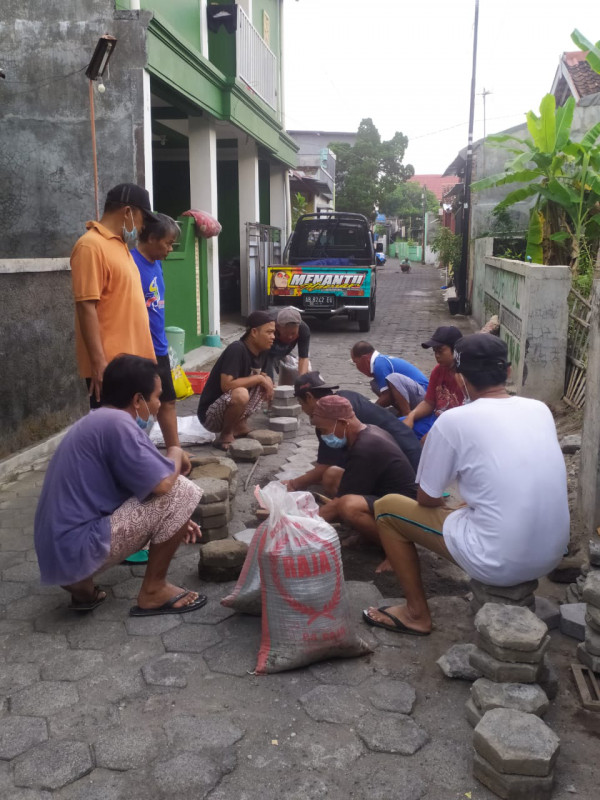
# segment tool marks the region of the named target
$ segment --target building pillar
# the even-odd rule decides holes
[[[583,424],[579,479],[579,502],[584,530],[587,536],[594,535],[600,523],[600,391],[600,280],[594,278],[590,299],[592,306],[590,322],[586,379],[586,391]]]
[[[270,166],[270,225],[281,229],[281,237],[282,254],[288,238],[291,226],[289,182],[289,171],[284,165],[272,162]]]
[[[218,213],[217,196],[217,144],[214,120],[206,116],[198,117],[189,117],[190,200],[192,208],[205,211],[217,218]],[[218,237],[213,237],[207,240],[207,269],[208,333],[205,338],[205,344],[215,346],[220,346],[220,312]]]
[[[238,164],[239,198],[240,252],[241,313],[245,317],[254,309],[250,308],[250,286],[249,263],[248,259],[246,223],[258,223],[260,218],[259,195],[259,175],[258,152],[256,142],[245,134],[238,138]]]

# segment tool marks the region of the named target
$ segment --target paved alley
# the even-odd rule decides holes
[[[495,796],[472,778],[472,731],[463,714],[470,683],[445,678],[435,662],[452,644],[474,641],[473,619],[468,610],[466,577],[459,569],[432,556],[424,559],[424,577],[431,599],[435,630],[426,640],[369,628],[361,622],[361,609],[397,597],[393,576],[374,582],[372,568],[380,559],[377,551],[354,554],[346,569],[348,594],[358,630],[374,651],[366,657],[315,664],[303,669],[266,676],[253,675],[261,635],[261,619],[237,614],[218,603],[235,584],[200,583],[197,575],[198,546],[181,546],[168,575],[171,581],[209,595],[208,605],[191,614],[134,618],[127,616],[141,583],[144,566],[117,566],[102,574],[99,582],[109,593],[105,603],[87,616],[67,610],[67,595],[59,588],[41,586],[33,544],[33,517],[46,465],[42,460],[0,488],[0,797],[10,800],[382,800],[491,800]],[[359,334],[356,324],[340,317],[329,324],[312,322],[311,361],[327,380],[369,394],[368,382],[349,361],[352,343],[365,337],[382,352],[402,356],[429,374],[434,364],[432,353],[419,345],[441,324],[457,324],[466,334],[473,330],[467,317],[450,318],[441,296],[442,272],[417,264],[410,275],[402,275],[394,258],[380,271],[376,319],[369,334]],[[552,631],[551,657],[560,672],[560,691],[545,720],[562,738],[554,800],[591,799],[597,795],[596,748],[600,725],[591,712],[581,712],[568,667],[575,658],[575,641]],[[241,464],[230,533],[255,526],[253,485],[269,481],[281,468],[293,468],[299,445],[314,442],[314,432],[304,417],[296,440],[283,441],[277,454],[262,456],[246,492],[243,487],[251,465]],[[198,399],[182,402],[180,413],[194,413]],[[207,446],[190,449],[195,455],[215,452]]]

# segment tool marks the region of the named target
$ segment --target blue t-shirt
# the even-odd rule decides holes
[[[101,408],[91,412],[74,425],[61,442],[49,464],[36,512],[33,535],[43,584],[69,585],[89,577],[105,562],[110,551],[111,538],[110,515],[127,500],[134,496],[140,501],[146,499],[155,486],[175,471],[173,462],[161,455],[128,412],[112,408]]]
[[[409,362],[399,358],[380,354],[375,358],[372,369],[374,380],[377,386],[380,391],[387,389],[386,377],[392,373],[402,374],[410,378],[427,390],[428,384],[428,379],[419,369]]]
[[[163,356],[168,354],[168,343],[165,332],[165,320],[164,305],[165,287],[161,261],[149,262],[136,248],[130,252],[139,270],[149,319],[150,329],[156,356]]]

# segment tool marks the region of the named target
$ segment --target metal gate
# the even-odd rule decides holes
[[[567,351],[567,360],[564,401],[569,405],[575,408],[582,408],[585,401],[587,363],[591,308],[590,302],[576,291],[571,289],[568,296],[569,314],[569,321]]]
[[[248,283],[247,287],[248,313],[254,310],[267,308],[267,293],[266,278],[268,266],[280,264],[282,256],[281,241],[281,229],[267,225],[256,223],[246,223],[246,241],[248,272]]]

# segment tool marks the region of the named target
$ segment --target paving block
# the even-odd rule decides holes
[[[211,464],[215,464],[219,462],[219,457],[215,455],[204,455],[200,456],[190,456],[190,462],[193,469],[197,467]]]
[[[575,581],[579,575],[585,559],[581,553],[564,556],[560,563],[548,574],[548,578],[554,582],[561,583],[571,583]]]
[[[447,677],[461,679],[470,681],[474,681],[481,677],[481,673],[470,664],[469,659],[469,655],[477,649],[475,644],[454,644],[436,662],[442,671]]]
[[[0,759],[10,760],[20,755],[35,746],[48,740],[47,724],[44,719],[26,716],[11,715],[0,720]]]
[[[190,749],[190,742],[198,742],[202,748],[202,743],[208,743],[211,749],[224,750],[232,747],[245,736],[246,731],[224,715],[212,713],[203,717],[198,715],[180,716],[171,717],[164,723],[164,730],[166,734],[168,745],[176,751],[185,751]]]
[[[571,603],[569,604],[564,604],[560,606],[560,631],[565,635],[576,639],[583,642],[585,638],[585,625],[586,603]]]
[[[476,752],[487,761],[500,773],[544,777],[551,774],[560,749],[560,742],[558,737],[538,716],[513,709],[495,708],[486,712],[474,731],[473,744]]]
[[[298,428],[298,420],[292,416],[284,416],[282,417],[272,417],[269,421],[269,428],[275,431],[282,432],[285,440],[285,434],[291,432],[295,433]]]
[[[232,500],[235,498],[237,492],[238,486],[238,481],[237,477],[231,480],[229,486],[229,499]]]
[[[202,543],[205,544],[228,539],[229,535],[229,529],[227,524],[226,526],[212,528],[207,526],[202,528]]]
[[[554,700],[558,694],[559,686],[559,677],[558,672],[548,656],[547,654],[543,660],[539,674],[538,683],[545,693],[550,701]]]
[[[286,398],[278,397],[274,398],[274,402],[279,406],[292,406],[298,404],[298,399],[294,396],[290,397],[284,397]]]
[[[369,711],[368,707],[354,688],[345,686],[323,686],[318,686],[299,698],[299,702],[308,716],[315,721],[339,724],[352,724]]]
[[[562,437],[560,442],[561,449],[564,454],[573,454],[581,449],[582,438],[581,434],[572,434]]]
[[[11,695],[11,709],[12,713],[34,716],[43,716],[52,714],[75,705],[81,700],[77,688],[73,683],[64,681],[40,681]]]
[[[535,604],[533,610],[537,617],[545,623],[550,631],[559,627],[560,621],[560,606],[555,600],[540,596],[535,596]]]
[[[594,606],[588,605],[585,617],[585,621],[587,625],[594,629],[596,632],[600,633],[600,609],[595,608]]]
[[[204,519],[192,516],[193,518],[199,525],[203,531],[221,528],[227,526],[231,518],[231,514],[229,512],[216,516],[211,516]]]
[[[469,661],[471,666],[478,670],[483,676],[493,681],[500,682],[531,683],[537,683],[542,665],[531,663],[515,663],[500,661],[477,647],[469,656]]]
[[[276,445],[281,443],[283,439],[281,432],[267,429],[260,429],[252,431],[248,435],[248,437],[257,441],[262,445]]]
[[[401,714],[411,714],[414,708],[416,701],[416,693],[414,688],[409,684],[402,681],[385,679],[377,682],[368,689],[367,695],[372,705],[379,710],[397,712]]]
[[[294,397],[294,386],[290,385],[281,385],[274,388],[274,393],[273,397],[275,402],[281,399],[288,399]]]
[[[113,729],[100,733],[93,745],[96,766],[116,770],[127,770],[142,767],[156,758],[164,745],[162,741],[162,737],[153,730],[146,727],[142,726],[134,728],[123,728]]]
[[[15,786],[53,791],[61,788],[67,784],[71,783],[89,773],[93,767],[89,746],[83,742],[77,741],[55,740],[33,748],[15,761],[14,766],[14,782]]]
[[[142,674],[145,681],[148,685],[153,685],[169,687],[183,688],[187,686],[187,675],[197,668],[197,663],[190,657],[180,653],[170,653],[156,659],[142,667]]]
[[[229,538],[221,541],[212,541],[201,547],[198,570],[200,578],[207,581],[222,582],[236,580],[240,573],[244,563],[249,546],[244,542]]]
[[[263,449],[263,455],[272,455],[277,453],[279,449],[279,445],[262,445]]]
[[[393,754],[412,755],[423,747],[429,740],[429,734],[408,716],[391,712],[384,715],[378,714],[367,714],[360,719],[356,729],[358,734],[368,748],[373,751]]]
[[[593,539],[589,540],[589,544],[588,548],[590,565],[593,567],[600,567],[600,536],[597,536]]]
[[[546,636],[537,650],[530,651],[520,650],[497,646],[480,634],[477,634],[476,639],[477,646],[495,658],[501,661],[516,663],[531,663],[536,664],[541,662],[550,644],[550,636]]]
[[[577,645],[577,659],[595,673],[600,673],[600,656],[595,656],[588,651],[584,642]]]
[[[585,632],[585,642],[586,650],[593,656],[600,656],[600,634],[595,631],[592,627],[586,625]]]
[[[249,528],[233,534],[233,538],[237,541],[242,542],[249,546],[256,531],[256,529],[251,529]]]
[[[149,765],[148,771],[152,778],[152,785],[159,789],[162,797],[179,797],[206,798],[220,782],[226,772],[231,771],[231,766],[227,768],[218,760],[209,756],[191,752],[183,752],[168,760],[155,763],[153,767]]]
[[[600,570],[593,570],[588,573],[583,589],[582,596],[583,601],[595,607],[600,609]]]
[[[270,411],[272,418],[291,417],[299,417],[301,413],[301,407],[299,404],[289,405],[278,405],[272,404]]]
[[[203,495],[199,503],[204,505],[226,500],[229,493],[229,483],[225,480],[207,477],[196,479],[193,482],[202,489]]]
[[[478,602],[479,608],[483,607],[486,603],[491,603],[516,606],[521,606],[533,608],[535,604],[535,596],[532,592],[528,593],[522,598],[516,599],[489,594],[488,592],[481,588],[481,585],[474,585],[471,581],[471,588],[473,595],[473,599]]]
[[[227,450],[231,458],[237,461],[256,461],[258,457],[263,454],[263,448],[261,444],[254,439],[244,438],[233,441]]]
[[[491,643],[499,647],[522,651],[537,651],[547,634],[547,626],[529,609],[516,606],[509,606],[493,603],[487,603],[477,614],[475,620],[475,626],[479,634]]]
[[[580,590],[577,584],[573,583],[568,586],[565,594],[566,598],[566,602],[572,604],[576,603],[580,603],[582,599]]]
[[[506,587],[489,585],[471,578],[470,583],[473,590],[476,590],[489,596],[500,597],[516,601],[524,599],[535,592],[538,586],[538,581],[534,580]]]
[[[200,520],[204,520],[210,517],[221,516],[230,513],[230,505],[228,497],[227,499],[212,503],[199,504],[194,512],[193,517],[196,521]]]
[[[485,678],[480,678],[471,686],[471,696],[474,703],[482,714],[494,708],[504,708],[515,709],[542,717],[549,708],[549,699],[543,690],[538,684],[497,683]]]
[[[505,774],[498,771],[485,759],[475,752],[473,762],[473,776],[494,793],[505,800],[551,800],[554,781],[554,771],[544,777],[536,777]]]
[[[198,467],[192,470],[189,477],[193,480],[204,478],[211,478],[229,481],[237,475],[237,465],[230,459],[222,459],[210,464]]]
[[[484,716],[480,709],[478,709],[473,700],[472,697],[469,697],[465,704],[465,716],[469,724],[470,724],[474,729]]]

